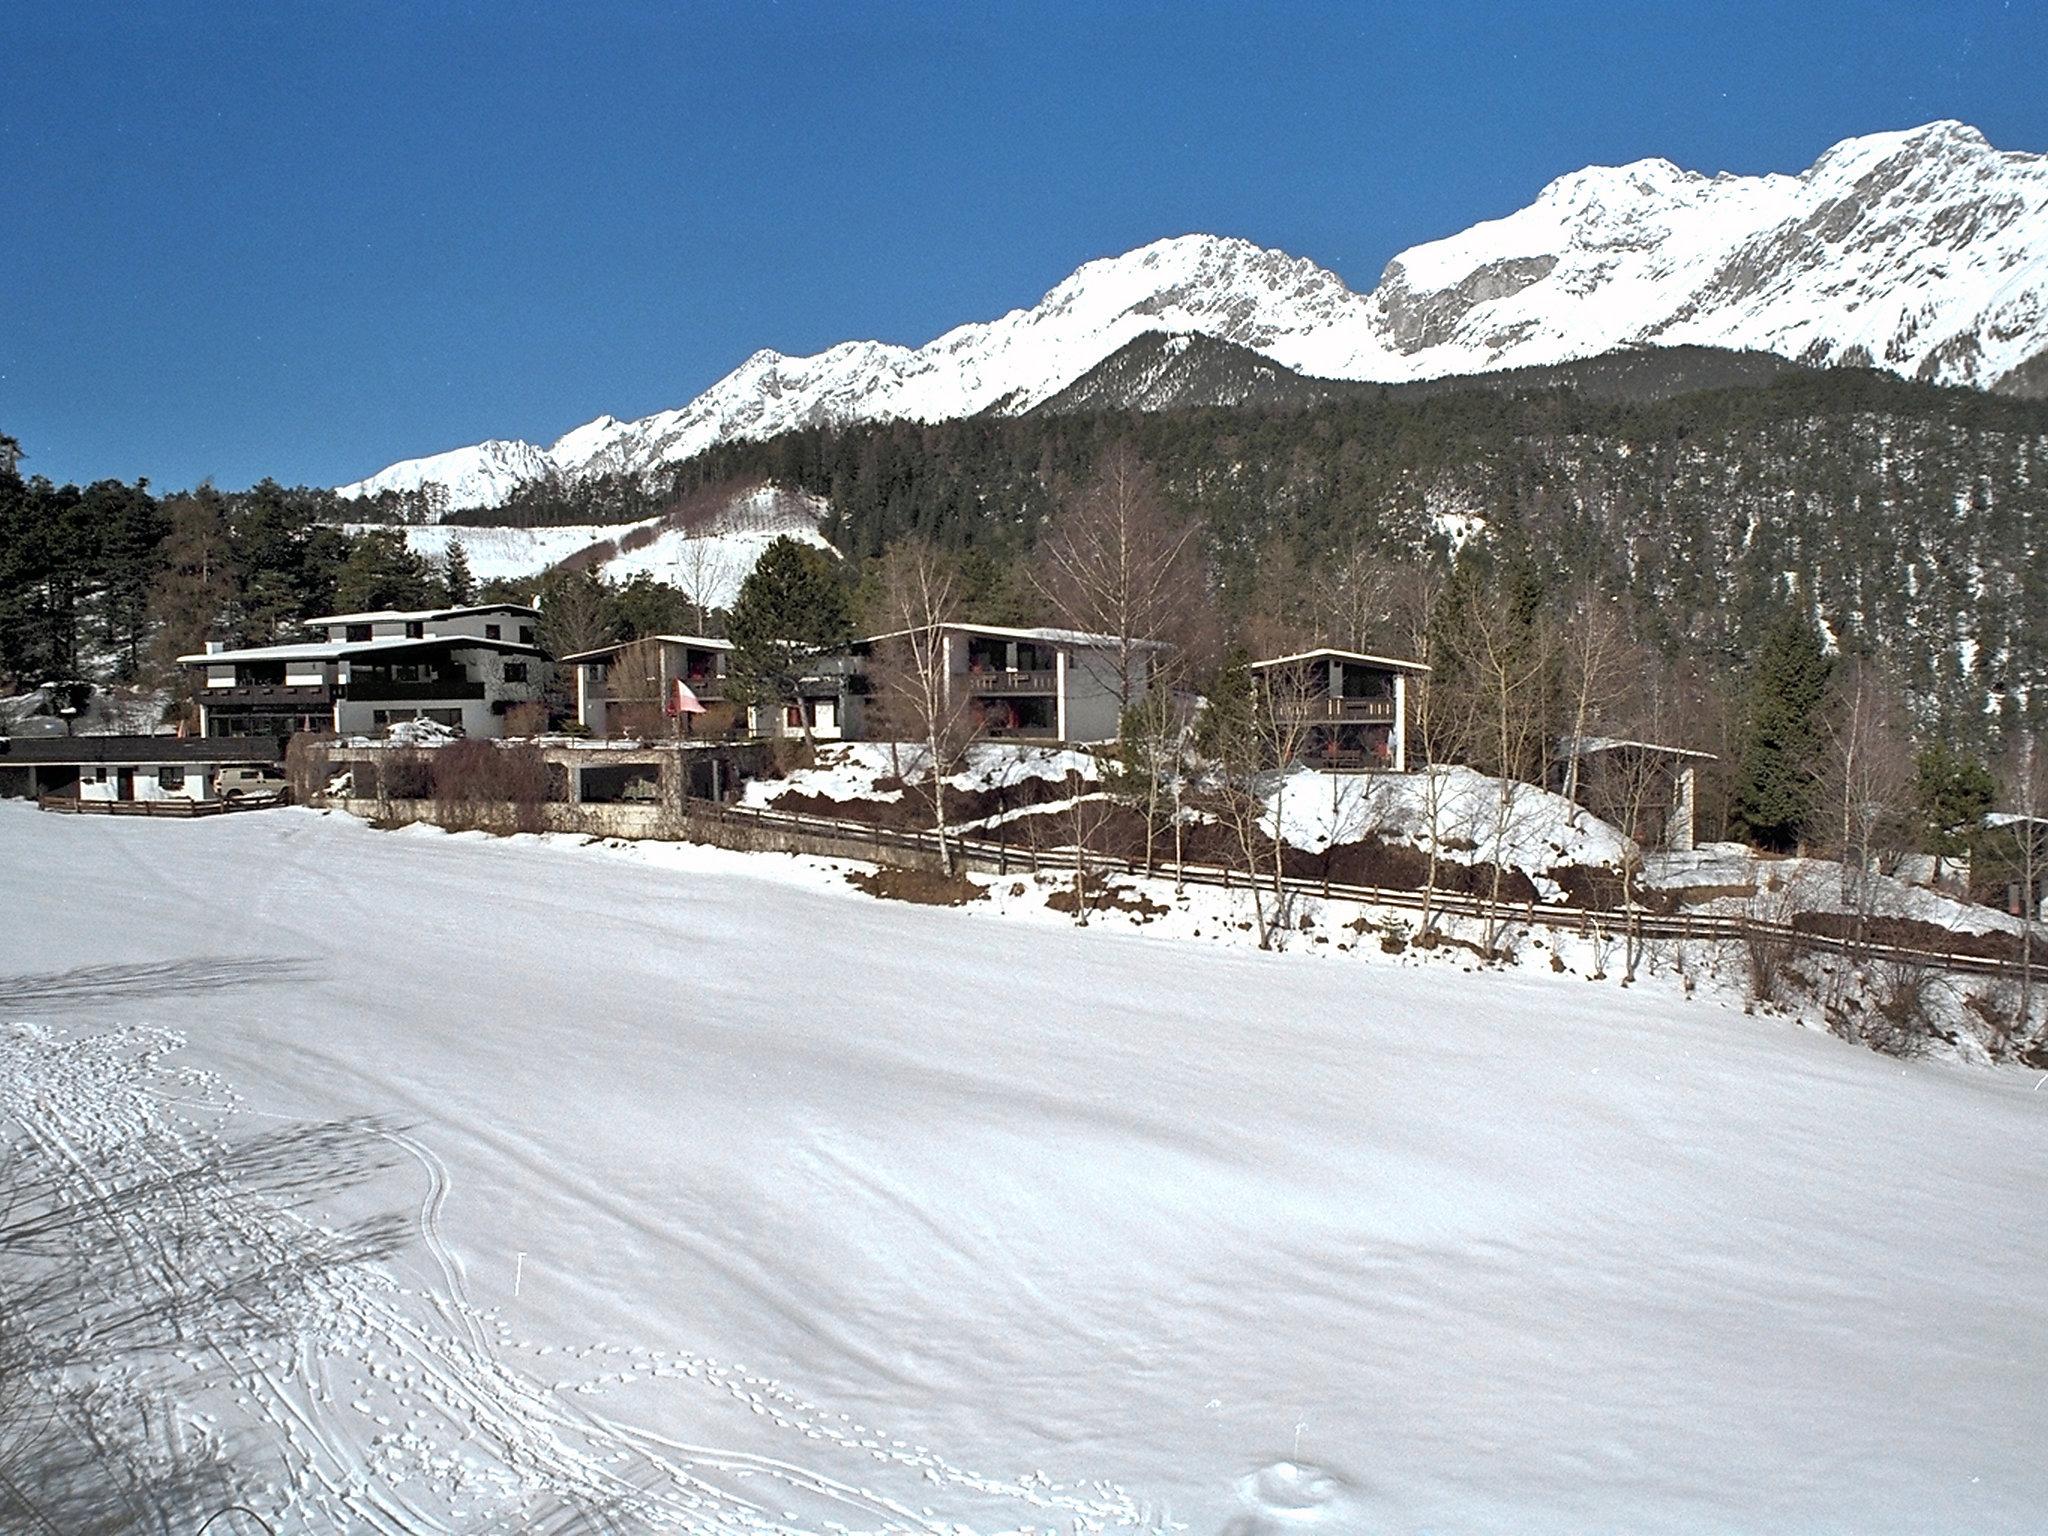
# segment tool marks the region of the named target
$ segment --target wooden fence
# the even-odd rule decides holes
[[[1859,961],[1884,960],[1974,974],[2019,978],[2028,968],[2017,960],[1824,932],[1763,918],[1693,913],[1657,914],[1637,909],[1600,909],[1563,903],[1496,903],[1474,894],[1349,884],[1320,877],[1282,877],[1276,888],[1294,894],[1569,931],[1583,936],[1632,941],[1782,943],[1795,950],[1839,954]],[[922,866],[938,862],[940,841],[932,831],[900,829],[800,812],[691,802],[686,820],[692,829],[714,825],[780,830],[779,845],[793,850],[806,831],[818,835],[820,852],[845,857],[864,850],[875,862],[897,862],[909,854]],[[946,841],[960,864],[987,872],[1012,873],[1030,869],[1072,869],[1084,859],[1090,874],[1143,876],[1143,865],[1119,857],[1065,848],[1023,848],[990,840],[948,835]],[[1155,863],[1153,877],[1181,876],[1185,883],[1248,892],[1254,878],[1227,865]],[[1262,890],[1276,890],[1271,874],[1255,877]],[[704,839],[732,843],[737,839],[720,835]],[[2048,933],[2040,945],[2048,959]]]
[[[197,801],[186,799],[134,800],[104,800],[45,794],[38,796],[38,807],[44,811],[71,814],[190,818],[264,809],[283,803],[280,798]]]

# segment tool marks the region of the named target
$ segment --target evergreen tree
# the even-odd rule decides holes
[[[810,544],[782,536],[769,545],[743,583],[732,607],[728,629],[734,648],[730,661],[732,688],[738,698],[755,705],[775,704],[794,698],[811,657],[846,646],[854,635],[849,595],[833,557]]]
[[[451,539],[445,559],[444,581],[446,600],[451,607],[463,607],[471,604],[475,597],[475,583],[463,544],[459,539]]]
[[[1955,750],[1945,742],[1938,742],[1918,754],[1913,795],[1915,810],[1929,852],[1939,860],[1967,854],[1984,815],[1992,809],[1997,795],[1997,782],[1987,765]]]
[[[377,529],[357,535],[337,576],[335,601],[342,612],[419,608],[432,605],[439,596],[425,562],[411,550],[402,531]]]
[[[149,595],[149,618],[153,631],[148,654],[156,677],[183,695],[189,680],[176,658],[202,651],[207,641],[222,627],[235,601],[236,584],[223,498],[208,485],[198,491],[166,500],[164,507],[167,529],[162,546],[162,561]]]
[[[693,627],[693,606],[687,594],[677,587],[641,573],[610,590],[609,599],[616,627],[621,637],[630,640],[658,634],[689,632]]]
[[[1807,829],[1816,805],[1818,765],[1824,730],[1823,713],[1832,666],[1819,631],[1804,608],[1786,609],[1765,631],[1751,667],[1745,692],[1740,751],[1730,809],[1737,824],[1758,846],[1783,851],[1793,849]]]
[[[148,493],[146,480],[139,480],[132,487],[111,481],[97,483],[87,490],[87,510],[96,525],[99,547],[100,623],[105,639],[118,653],[117,669],[125,677],[137,673],[148,634],[150,592],[160,565],[167,522],[157,501]]]

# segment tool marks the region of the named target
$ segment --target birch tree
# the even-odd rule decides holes
[[[1203,584],[1196,523],[1169,510],[1151,470],[1128,443],[1119,443],[1106,452],[1088,485],[1063,497],[1042,540],[1034,579],[1040,594],[1067,627],[1108,637],[1112,674],[1108,682],[1122,712],[1147,688],[1157,641],[1180,639],[1190,619],[1201,611]]]
[[[945,626],[957,618],[960,583],[957,561],[927,540],[899,540],[883,562],[880,584],[884,612],[892,631],[877,647],[875,683],[889,715],[914,729],[925,748],[934,819],[944,872],[955,872],[945,806],[944,779],[972,736],[974,721],[963,689],[957,695],[948,668]]]
[[[1841,867],[1840,897],[1856,918],[1859,943],[1863,939],[1872,906],[1871,866],[1883,850],[1899,846],[1914,785],[1914,764],[1897,688],[1873,663],[1857,658],[1837,667],[1823,715],[1822,790]]]

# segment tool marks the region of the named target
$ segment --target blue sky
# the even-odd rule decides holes
[[[1558,173],[1655,154],[1701,170],[1799,170],[1837,138],[1951,116],[1973,122],[2002,148],[2048,150],[2048,5],[1241,5],[381,4],[28,4],[10,8],[0,79],[0,425],[52,479],[148,476],[156,486],[347,481],[396,459],[500,435],[546,441],[603,411],[627,418],[681,403],[763,345],[801,354],[855,336],[911,343],[1034,300],[1082,261],[1194,229],[1243,236],[1314,259],[1365,289],[1397,249],[1518,208]]]

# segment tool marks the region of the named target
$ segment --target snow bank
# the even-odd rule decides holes
[[[1521,871],[1549,893],[1563,894],[1543,877],[1548,871],[1571,866],[1619,869],[1634,852],[1632,840],[1569,800],[1535,786],[1502,781],[1461,767],[1439,767],[1408,774],[1329,774],[1303,768],[1277,776],[1266,791],[1265,831],[1304,851],[1318,854],[1336,845],[1374,839],[1427,852],[1433,842],[1441,859],[1465,864],[1494,864]]]
[[[783,796],[811,795],[841,801],[897,802],[903,798],[901,787],[878,788],[878,781],[900,778],[914,783],[926,777],[927,750],[922,744],[861,742],[819,745],[814,767],[796,770],[781,780],[750,780],[744,787],[741,804],[771,808]],[[1097,761],[1090,753],[1073,749],[980,741],[969,746],[958,770],[945,778],[948,787],[966,793],[1013,787],[1027,780],[1060,782],[1073,775],[1090,784],[1100,776]]]

